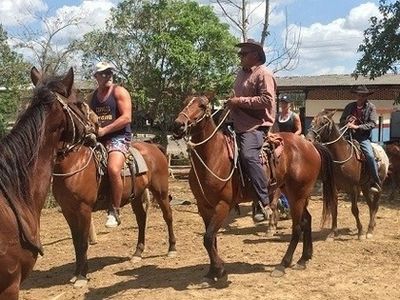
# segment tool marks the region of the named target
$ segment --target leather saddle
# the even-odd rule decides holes
[[[143,174],[148,171],[148,167],[141,153],[135,148],[131,145],[128,152],[125,156],[125,161],[123,169],[121,171],[121,175],[123,178],[130,177],[131,183],[132,188],[130,197],[132,200],[135,196],[135,189],[134,191],[135,183],[135,177]],[[107,175],[107,168],[108,154],[106,148],[101,143],[97,143],[94,154],[94,156],[97,168],[97,175],[99,179],[102,177]],[[99,193],[98,198],[103,198],[104,195],[100,195],[101,191],[99,188]]]

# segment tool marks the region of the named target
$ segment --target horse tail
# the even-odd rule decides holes
[[[332,213],[336,214],[332,217],[336,217],[337,209],[337,196],[335,180],[334,173],[334,162],[332,156],[330,152],[326,147],[322,145],[317,143],[313,143],[315,147],[319,153],[321,158],[321,166],[320,177],[322,181],[323,185],[323,209],[322,213],[321,228],[325,225],[327,219]]]

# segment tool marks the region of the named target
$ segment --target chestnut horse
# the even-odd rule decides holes
[[[36,87],[33,97],[24,113],[20,116],[16,124],[9,134],[2,138],[0,142],[0,282],[0,299],[18,299],[20,284],[32,270],[37,258],[38,253],[43,254],[39,233],[40,213],[49,190],[55,155],[61,143],[73,143],[78,142],[91,130],[95,131],[93,124],[86,123],[86,117],[82,110],[82,103],[77,103],[75,94],[72,89],[73,81],[73,72],[71,68],[65,77],[43,78],[36,68],[31,69],[31,78]]]
[[[52,190],[56,200],[62,208],[62,212],[70,227],[75,251],[76,263],[74,274],[70,281],[76,286],[85,286],[87,282],[88,265],[87,261],[88,239],[90,231],[92,211],[108,209],[111,202],[109,181],[107,176],[99,176],[98,165],[94,157],[94,147],[81,145],[58,157],[54,170],[56,174],[53,178]],[[134,197],[132,197],[132,181],[130,176],[124,178],[124,187],[121,206],[130,203],[135,214],[138,227],[138,240],[133,258],[140,259],[144,250],[147,213],[143,206],[143,198],[148,196],[147,189],[150,191],[162,210],[163,216],[168,228],[169,239],[168,256],[176,256],[176,241],[173,228],[172,210],[170,206],[168,194],[168,182],[169,174],[167,157],[158,145],[145,142],[133,142],[132,146],[141,153],[148,167],[148,171],[134,177]]]
[[[350,195],[352,205],[351,209],[356,221],[358,232],[358,238],[361,239],[365,238],[365,233],[359,218],[358,199],[361,189],[369,207],[370,217],[366,238],[372,238],[374,229],[376,224],[375,218],[378,210],[381,193],[370,193],[370,186],[372,178],[366,168],[366,164],[357,157],[354,142],[345,140],[344,135],[348,129],[346,126],[340,130],[332,118],[336,111],[322,111],[315,116],[308,131],[307,138],[325,145],[331,151],[334,162],[334,171],[337,188],[346,192]],[[378,151],[379,158],[378,168],[380,180],[383,182],[388,172],[389,160],[383,148],[379,144],[372,143],[374,148]]]
[[[175,120],[174,133],[175,138],[190,138],[188,144],[191,154],[192,166],[189,176],[189,184],[196,199],[199,212],[205,224],[204,244],[210,259],[210,267],[205,279],[208,284],[227,277],[223,261],[219,256],[217,248],[217,233],[231,209],[239,203],[254,200],[255,194],[252,188],[247,184],[245,189],[242,189],[240,175],[230,157],[224,134],[219,130],[210,116],[211,106],[208,98],[204,96],[195,96],[189,99],[188,103]],[[308,199],[318,177],[321,172],[325,194],[324,201],[323,220],[327,217],[330,212],[335,210],[336,201],[334,185],[330,178],[333,173],[331,156],[326,148],[317,146],[299,136],[289,133],[281,133],[284,145],[276,167],[276,175],[277,185],[285,194],[289,201],[292,223],[292,237],[288,248],[281,262],[270,275],[275,276],[283,276],[286,267],[291,265],[293,255],[299,241],[301,233],[303,233],[303,251],[301,257],[297,263],[297,268],[304,269],[313,252],[312,241],[311,216],[307,208]]]

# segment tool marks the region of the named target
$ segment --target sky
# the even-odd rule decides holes
[[[295,36],[300,36],[299,59],[296,68],[292,70],[279,72],[277,76],[307,76],[327,74],[348,74],[353,71],[360,56],[357,52],[358,46],[362,43],[364,30],[369,27],[369,19],[373,16],[379,17],[378,5],[380,1],[346,0],[270,0],[270,36],[265,46],[266,52],[271,51],[275,42],[282,43],[285,35],[285,27],[290,29],[289,41]],[[0,22],[11,36],[17,34],[26,26],[33,28],[37,25],[32,15],[37,14],[46,14],[52,22],[61,21],[66,17],[79,14],[85,19],[77,27],[70,27],[58,37],[57,42],[61,46],[66,45],[71,38],[78,38],[94,28],[103,28],[111,8],[116,6],[120,0],[0,0]],[[264,13],[263,6],[256,6],[252,5],[251,9],[257,7],[249,20],[251,25],[258,24]],[[210,0],[198,0],[205,5],[212,5],[223,22],[228,22],[217,9],[217,5]],[[260,26],[253,26],[249,34],[259,40]],[[232,28],[231,32],[240,37],[237,32]],[[26,51],[22,54],[29,58],[29,53]],[[9,40],[12,46],[13,41]]]

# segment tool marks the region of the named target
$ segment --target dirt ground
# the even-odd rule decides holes
[[[219,251],[226,264],[226,269],[229,275],[227,283],[205,288],[201,284],[202,277],[207,272],[209,262],[207,254],[202,244],[204,228],[195,204],[173,206],[174,222],[178,254],[175,258],[166,257],[168,247],[166,229],[160,210],[155,206],[151,208],[144,257],[139,263],[130,260],[137,238],[137,226],[129,206],[122,208],[122,225],[115,229],[104,228],[105,212],[94,213],[99,242],[88,250],[90,279],[86,288],[74,288],[69,282],[74,270],[74,251],[67,223],[57,209],[47,209],[42,212],[41,233],[45,256],[37,261],[33,272],[23,284],[19,299],[209,299],[321,299],[400,299],[400,222],[400,200],[395,204],[382,201],[378,214],[376,231],[373,240],[357,240],[355,223],[348,201],[341,200],[339,206],[339,222],[340,236],[333,242],[323,241],[327,231],[319,229],[322,203],[319,196],[313,196],[309,205],[313,220],[314,256],[307,269],[303,271],[289,269],[283,278],[273,278],[269,274],[282,258],[287,248],[290,237],[291,221],[287,220],[279,222],[278,234],[271,238],[265,235],[265,226],[254,226],[249,211],[249,205],[241,205],[242,214],[231,221],[228,227],[218,235]],[[194,201],[186,181],[171,181],[170,189],[174,199]],[[359,205],[363,224],[366,229],[368,218],[368,208],[363,202]],[[299,258],[302,245],[300,242],[295,254],[295,261]]]

